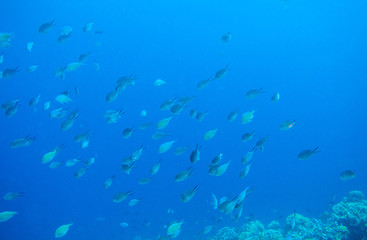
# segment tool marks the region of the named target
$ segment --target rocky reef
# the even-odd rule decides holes
[[[296,213],[290,215],[286,218],[286,222],[282,226],[278,221],[273,221],[265,227],[260,221],[256,220],[247,222],[238,228],[232,228],[226,227],[219,229],[215,235],[207,239],[210,240],[296,240],[357,240],[367,240],[367,201],[363,193],[359,191],[351,191],[343,200],[332,207],[332,212],[326,212],[318,218],[311,219]]]

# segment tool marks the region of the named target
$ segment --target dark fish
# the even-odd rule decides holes
[[[222,42],[226,43],[230,42],[232,38],[232,34],[229,32],[228,32],[221,37]]]
[[[8,68],[3,70],[2,73],[2,78],[7,78],[12,77],[15,73],[19,72],[19,66],[15,67],[17,68]]]
[[[319,152],[318,147],[316,147],[316,148],[312,150],[313,149],[308,149],[301,151],[298,155],[298,159],[301,160],[305,160],[309,158],[315,154],[315,153],[319,153],[320,151]]]
[[[227,67],[218,70],[215,75],[215,79],[220,79],[224,77],[227,73],[229,68],[229,65],[225,66]]]
[[[343,171],[340,175],[340,179],[344,181],[352,179],[356,176],[354,171],[350,170],[345,170],[347,171]]]
[[[49,22],[42,24],[39,28],[39,33],[47,33],[51,28],[51,27],[55,25],[54,23],[55,19],[54,19],[50,22]]]
[[[192,164],[193,162],[193,164],[200,160],[200,147],[197,143],[196,148],[193,152],[192,150],[192,153],[190,155],[190,160]]]

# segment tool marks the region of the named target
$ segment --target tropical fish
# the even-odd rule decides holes
[[[94,24],[93,22],[88,22],[90,23],[86,23],[83,28],[83,32],[90,32]]]
[[[64,144],[62,144],[58,146],[53,150],[43,155],[42,160],[41,162],[44,163],[48,163],[52,161],[58,153],[59,154],[64,148]]]
[[[215,79],[221,79],[226,76],[227,73],[229,68],[229,65],[227,65],[227,66],[223,68],[218,70],[215,75]]]
[[[26,136],[26,137],[13,140],[10,145],[11,145],[12,148],[24,147],[28,146],[36,140],[36,137],[28,136]]]
[[[223,175],[226,171],[230,163],[230,160],[229,162],[221,164],[211,165],[209,167],[209,174],[215,176],[219,176]]]
[[[254,131],[246,133],[245,133],[241,136],[241,140],[244,142],[247,142],[251,140],[255,134],[255,129]]]
[[[67,119],[63,122],[62,121],[61,128],[64,132],[65,131],[71,128],[73,125],[76,119],[79,117],[78,108],[77,109],[73,111],[68,115]]]
[[[152,178],[141,178],[138,182],[139,184],[144,185],[150,183],[152,180]]]
[[[95,163],[95,157],[91,157],[85,161],[85,166],[88,167],[89,167]]]
[[[190,177],[193,173],[193,171],[192,167],[189,167],[184,170],[178,173],[175,177],[176,178],[174,178],[176,182],[179,182],[184,181]]]
[[[251,89],[246,92],[246,96],[248,99],[252,99],[256,97],[257,96],[262,93],[263,89],[263,87],[262,87],[258,89]]]
[[[171,238],[176,238],[180,233],[182,229],[183,220],[179,221],[181,222],[175,221],[172,222],[168,225],[167,230],[167,236]]]
[[[115,178],[115,176],[113,176],[111,177],[106,180],[105,180],[104,184],[104,188],[106,189],[109,188],[112,184]]]
[[[51,22],[47,22],[42,24],[39,28],[39,33],[45,33],[49,32],[50,29],[55,25],[54,22],[55,19],[54,18]]]
[[[168,133],[163,132],[159,131],[155,132],[152,136],[152,139],[157,140],[161,139],[165,137],[170,136],[170,134]]]
[[[76,135],[74,138],[74,141],[77,143],[81,143],[82,148],[84,148],[88,147],[90,139],[91,130],[87,130],[89,131]]]
[[[218,201],[216,196],[212,193],[212,203],[213,209],[217,209],[218,207]]]
[[[197,88],[199,89],[203,89],[207,87],[210,82],[214,80],[212,76],[210,78],[203,80],[199,82],[198,81]]]
[[[72,100],[68,95],[67,93],[62,93],[55,97],[55,100],[61,104],[67,104],[72,102]]]
[[[17,105],[20,101],[19,99],[14,99],[16,100],[13,100],[5,102],[1,105],[1,109],[6,110],[13,107]]]
[[[230,122],[232,122],[237,118],[238,114],[239,108],[236,108],[236,109],[229,113],[227,117],[227,120]]]
[[[74,177],[77,178],[81,178],[86,172],[88,168],[89,167],[83,167],[79,169],[74,173]]]
[[[128,204],[128,206],[129,206],[131,207],[136,205],[142,200],[138,199],[131,199]]]
[[[193,197],[198,189],[198,185],[197,185],[192,189],[190,189],[186,191],[181,194],[181,201],[185,203],[190,201]]]
[[[160,168],[161,162],[161,160],[160,160],[152,166],[150,170],[150,174],[153,175],[157,174]]]
[[[190,149],[190,146],[182,146],[184,147],[179,147],[175,149],[174,154],[177,155],[181,155],[185,153],[186,151]]]
[[[110,91],[108,94],[107,94],[105,99],[106,101],[106,102],[110,103],[116,100],[118,96],[118,92],[115,90]]]
[[[53,119],[60,119],[66,116],[68,112],[67,109],[62,108],[59,108],[52,110],[49,115],[50,118]]]
[[[356,176],[355,172],[351,170],[345,170],[347,171],[343,171],[340,175],[340,179],[344,181],[352,179]]]
[[[214,130],[210,130],[206,132],[204,136],[204,140],[209,140],[213,138],[216,134],[218,130],[219,129],[212,129]]]
[[[294,123],[295,125],[295,120],[293,121],[285,121],[281,123],[279,128],[281,129],[279,130],[288,130],[293,127]]]
[[[0,222],[4,222],[9,220],[10,219],[16,214],[19,212],[11,211],[3,211],[5,212],[0,212]]]
[[[56,229],[55,234],[55,238],[60,238],[64,236],[68,233],[69,229],[73,224],[74,223],[68,223],[70,224],[66,224],[61,226]]]
[[[107,110],[104,115],[104,116],[106,119],[108,124],[117,123],[117,121],[121,118],[124,113],[125,112],[121,109],[122,110]]]
[[[242,121],[241,119],[242,124],[246,124],[251,122],[254,117],[255,110],[252,111],[243,113],[242,116]]]
[[[28,103],[29,106],[32,107],[38,104],[40,100],[41,95],[38,95],[30,99],[30,101]]]
[[[169,99],[161,103],[160,108],[160,110],[169,110],[172,106],[177,100],[177,98],[172,98],[174,99]]]
[[[221,38],[222,42],[226,43],[230,42],[232,38],[232,34],[229,32],[225,33],[227,34],[222,35],[222,36]]]
[[[266,135],[268,136],[262,137],[256,142],[256,148],[261,150],[262,151],[263,151],[265,142],[266,142],[269,136],[270,135]]]
[[[80,62],[85,62],[87,60],[91,53],[91,51],[87,52],[89,53],[80,54],[78,60]]]
[[[19,71],[19,66],[15,68],[7,68],[2,71],[1,78],[5,78],[3,79],[9,78],[15,75],[15,73],[19,72],[20,70]]]
[[[154,81],[154,86],[159,87],[159,86],[163,86],[163,85],[167,84],[164,80],[160,79],[158,79]]]
[[[253,149],[242,156],[241,161],[242,164],[246,164],[246,165],[250,163],[254,153],[256,151],[256,147],[253,148]]]
[[[305,160],[311,157],[316,153],[317,153],[321,152],[317,149],[319,148],[317,147],[313,149],[308,149],[301,151],[298,155],[298,160]]]
[[[190,160],[192,164],[193,162],[193,164],[200,160],[200,148],[202,147],[197,144],[195,150],[192,151],[190,155]]]
[[[203,121],[205,117],[210,113],[208,112],[197,112],[196,116],[196,120],[201,121]]]
[[[51,101],[46,101],[43,106],[43,107],[46,112],[47,109],[48,111],[51,105]]]
[[[49,164],[49,168],[52,169],[54,169],[59,167],[63,165],[63,163],[59,162],[52,162]]]
[[[162,119],[157,123],[156,128],[157,129],[162,129],[166,127],[167,127],[170,122],[172,118],[172,116]]]
[[[28,42],[26,45],[26,50],[30,52],[31,51],[32,51],[34,44],[34,42]]]
[[[72,72],[77,70],[78,69],[82,66],[84,65],[84,63],[78,62],[72,62],[68,64],[67,64],[64,71],[68,72]]]
[[[17,112],[20,105],[20,103],[18,102],[16,102],[15,105],[10,107],[6,109],[5,113],[6,117],[13,117]]]
[[[24,193],[22,192],[10,192],[6,193],[3,197],[3,199],[8,201],[18,199],[16,198],[24,197]]]
[[[73,158],[68,160],[67,160],[65,164],[66,167],[70,167],[75,166],[79,161],[80,163],[81,159]]]
[[[122,192],[115,194],[113,198],[113,202],[118,203],[119,203],[125,200],[132,194],[131,191],[127,191],[129,192]]]
[[[223,154],[221,153],[219,154],[212,159],[211,164],[212,165],[214,165],[219,164],[223,157]]]
[[[123,138],[127,139],[128,138],[131,136],[134,129],[133,127],[131,128],[127,128],[123,130],[122,134]]]
[[[251,162],[247,164],[246,165],[241,171],[240,174],[240,178],[243,178],[247,176],[250,170],[250,168],[252,164]]]
[[[199,234],[206,235],[207,234],[213,229],[214,225],[210,225],[206,226],[202,232]]]
[[[177,140],[173,140],[171,141],[165,142],[160,145],[158,151],[160,153],[164,153],[168,151],[176,141]]]
[[[272,102],[276,102],[279,101],[280,97],[280,96],[279,92],[276,92],[272,95],[271,100]]]

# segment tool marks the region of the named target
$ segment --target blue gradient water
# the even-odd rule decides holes
[[[10,119],[1,113],[0,156],[0,196],[12,191],[25,192],[25,197],[10,201],[0,200],[0,211],[18,211],[17,216],[0,224],[0,239],[52,239],[57,227],[70,222],[74,223],[65,239],[133,239],[138,236],[148,240],[167,233],[165,226],[173,220],[184,220],[183,230],[177,239],[192,239],[208,225],[216,223],[218,217],[223,217],[211,234],[222,226],[240,226],[250,215],[266,224],[274,219],[282,221],[295,210],[302,215],[314,217],[329,209],[329,204],[334,194],[338,202],[349,190],[360,190],[367,193],[366,139],[367,103],[365,96],[366,82],[367,42],[367,3],[363,1],[345,2],[323,1],[61,1],[3,1],[0,19],[0,32],[15,32],[10,48],[4,49],[4,63],[0,65],[0,70],[20,66],[21,71],[10,79],[0,79],[0,103],[18,98],[22,101],[18,113]],[[69,108],[80,107],[80,116],[72,128],[65,132],[60,129],[61,121],[48,118],[49,112],[43,110],[43,102],[52,99],[51,110],[59,106],[53,99],[61,92],[75,85],[80,91]],[[138,126],[143,123],[154,122],[169,116],[169,112],[159,110],[160,104],[167,99],[185,96],[197,96],[181,114],[174,117],[166,130],[171,136],[155,142],[151,137],[155,129],[139,130]],[[255,189],[246,200],[242,217],[238,222],[211,207],[211,194],[235,196],[246,187],[255,185]],[[86,159],[95,156],[96,162],[81,179],[74,179],[74,173],[82,164],[72,168],[60,167],[54,170],[41,163],[42,155],[63,143],[67,147],[54,160],[64,162],[72,157]],[[270,135],[263,152],[255,152],[249,176],[244,179],[239,178],[241,156],[252,149],[259,137]],[[139,76],[134,87],[129,87],[112,103],[105,103],[105,95],[113,89],[118,78],[130,74]],[[191,165],[188,155],[196,144],[201,144],[201,160],[193,166],[195,174],[185,182],[174,182],[174,175]],[[85,66],[68,74],[64,80],[53,77],[55,69],[78,60],[79,54],[93,51]],[[227,171],[222,177],[210,176],[206,171],[211,159],[222,151],[225,161],[232,161]],[[146,149],[129,176],[119,170],[123,159],[143,144]],[[255,118],[250,124],[242,126],[239,119],[232,123],[227,122],[227,114],[237,107],[243,112],[256,109]],[[173,147],[190,145],[191,149],[182,156],[173,155],[173,149],[164,154],[157,154],[158,145],[169,140],[178,140]],[[198,82],[207,78],[229,63],[230,69],[226,77],[201,90],[195,88]],[[30,147],[14,149],[10,148],[10,141],[28,135],[37,135],[37,140]],[[125,113],[117,124],[107,124],[103,115],[106,110],[124,108]],[[149,168],[160,159],[162,163],[160,171],[149,185],[138,185],[138,179],[149,176]],[[92,129],[90,147],[83,149],[73,141],[74,135]],[[297,160],[298,152],[319,146],[321,152],[306,161]],[[72,38],[63,43],[57,43],[56,39],[64,26],[73,26]],[[196,185],[200,188],[189,203],[180,202],[180,194]],[[113,194],[132,190],[133,196],[119,204],[112,202]],[[201,122],[189,118],[190,108],[211,113]],[[54,19],[56,24],[47,34],[38,34],[38,26]],[[265,92],[254,99],[245,99],[246,90],[263,87]],[[349,181],[339,180],[340,173],[348,169],[354,170],[357,176]],[[296,120],[295,127],[287,131],[279,131],[279,124],[285,120]],[[256,129],[256,135],[250,143],[241,143],[241,134]],[[104,34],[83,33],[82,28],[88,22],[94,22],[93,30],[102,30]],[[219,128],[217,135],[210,141],[203,141],[204,132]],[[131,139],[123,139],[121,133],[127,127],[136,127]],[[28,100],[41,93],[41,102],[34,108],[28,107]],[[110,189],[103,189],[104,180],[116,174],[116,178]],[[224,43],[219,38],[229,30],[233,36],[232,42]],[[152,83],[159,77],[169,83],[157,89]],[[133,198],[143,199],[136,207],[129,207],[126,203]],[[270,98],[275,91],[280,91],[280,102],[272,103]],[[35,64],[41,66],[35,73],[27,73],[24,69]],[[25,46],[30,40],[35,43],[32,52],[25,51]],[[100,63],[100,70],[95,72],[94,59]],[[147,110],[147,118],[139,116],[142,109]],[[130,223],[127,228],[120,227],[121,222]],[[167,213],[168,209],[174,209],[174,214]]]

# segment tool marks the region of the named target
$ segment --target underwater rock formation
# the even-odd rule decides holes
[[[367,201],[361,191],[352,191],[339,203],[335,204],[332,208],[332,213],[325,212],[320,218],[308,218],[299,214],[294,213],[288,216],[284,228],[278,221],[272,221],[266,228],[259,220],[254,220],[244,223],[240,228],[233,228],[225,227],[217,231],[217,234],[208,238],[210,240],[284,240],[327,240],[331,239],[336,240],[367,240]]]

